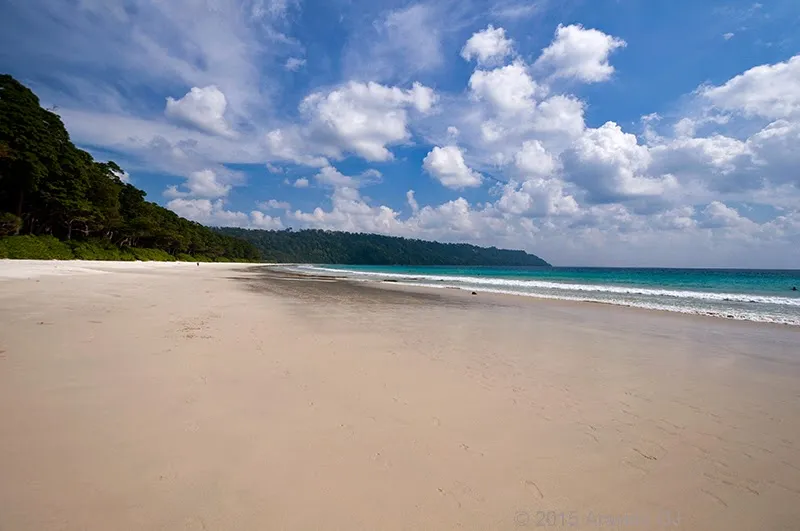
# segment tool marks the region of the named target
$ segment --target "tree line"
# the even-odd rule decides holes
[[[216,228],[218,232],[248,241],[257,247],[266,261],[288,263],[343,264],[360,265],[414,265],[431,266],[440,265],[463,266],[550,266],[547,262],[536,256],[520,250],[506,250],[493,247],[486,248],[462,243],[444,243],[373,234],[356,233],[310,229],[295,231],[289,229],[277,231],[273,230],[256,230],[236,228]]]
[[[240,260],[249,261],[260,260],[260,253],[253,245],[182,218],[173,212],[145,199],[145,192],[121,180],[124,171],[113,162],[98,162],[88,153],[74,146],[59,116],[41,107],[38,97],[29,89],[9,75],[0,75],[0,257],[25,257],[50,252],[60,255],[71,253],[78,258],[101,258],[132,259],[149,256],[164,259]],[[149,253],[136,249],[149,249],[157,251]]]

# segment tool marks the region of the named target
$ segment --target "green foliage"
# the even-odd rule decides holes
[[[73,240],[68,243],[72,249],[75,258],[83,260],[101,260],[124,261],[135,261],[136,257],[130,248],[121,248],[106,240],[95,240],[77,241]]]
[[[536,256],[523,251],[498,249],[494,247],[484,248],[471,245],[433,242],[370,234],[327,231],[322,230],[282,231],[252,230],[233,228],[217,228],[217,232],[249,241],[259,249],[265,261],[274,262],[368,265],[457,265],[468,266],[475,265],[498,266],[549,266],[547,262]]]
[[[132,248],[131,250],[137,260],[144,261],[176,261],[176,258],[165,251],[160,249],[144,248]]]
[[[46,260],[51,259],[68,260],[72,259],[87,260],[130,261],[182,261],[193,262],[232,261],[225,257],[218,257],[215,261],[206,256],[194,256],[183,253],[173,256],[161,249],[130,247],[119,247],[108,241],[100,239],[61,241],[50,235],[37,236],[32,235],[0,237],[0,259],[37,259]]]
[[[141,259],[174,260],[177,255],[201,256],[210,261],[223,258],[238,261],[259,261],[259,251],[249,243],[213,231],[145,199],[145,192],[121,181],[122,170],[113,162],[96,162],[90,154],[75,147],[58,115],[42,108],[36,95],[9,75],[0,75],[0,237],[13,234],[48,235],[71,243],[65,249],[83,259],[118,260]],[[6,254],[13,247],[15,257],[35,258],[21,253],[24,248],[41,253],[38,243],[19,247],[18,243],[3,243]]]
[[[66,260],[75,258],[69,245],[52,236],[38,236],[24,235],[22,236],[11,236],[0,238],[0,258],[21,259],[37,259],[44,260],[55,259]]]
[[[15,234],[20,230],[23,224],[23,220],[19,217],[11,213],[3,212],[0,215],[0,236],[3,236]]]

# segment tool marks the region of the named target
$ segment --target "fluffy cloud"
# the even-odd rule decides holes
[[[634,135],[623,132],[619,126],[611,121],[596,129],[587,129],[582,137],[561,156],[567,178],[584,188],[592,200],[600,203],[620,201],[636,197],[657,197],[676,188],[678,184],[672,175],[652,177],[647,174],[652,159],[648,147],[640,145]]]
[[[436,123],[426,135],[432,144],[449,145],[457,142],[467,151],[465,157],[467,164],[478,171],[507,173],[506,178],[521,177],[515,163],[518,157],[520,164],[524,165],[525,154],[517,156],[524,144],[538,142],[554,160],[584,132],[584,102],[571,95],[554,93],[551,87],[537,83],[532,77],[529,66],[518,57],[512,63],[492,69],[477,68],[470,77],[468,98],[444,98],[438,115],[433,116],[433,121],[440,116],[447,116],[446,128],[436,129]]]
[[[751,154],[751,179],[772,185],[790,184],[800,189],[800,136],[800,121],[776,120],[765,127],[747,139],[747,149]]]
[[[701,88],[700,94],[718,109],[742,113],[747,116],[754,116],[772,119],[779,119],[800,114],[800,55],[796,55],[788,61],[769,65],[763,65],[752,68],[719,86],[709,86]]]
[[[304,136],[303,131],[296,127],[292,127],[285,130],[279,129],[273,130],[267,133],[264,138],[264,144],[268,153],[271,158],[303,165],[315,167],[323,167],[328,165],[329,163],[326,157],[315,154],[309,154],[308,145],[308,139]]]
[[[609,64],[609,57],[612,52],[627,45],[624,40],[606,34],[596,29],[585,29],[581,24],[567,26],[559,25],[555,34],[555,39],[542,53],[535,65],[540,68],[550,70],[552,78],[565,78],[590,83],[605,81],[610,78],[614,71],[614,67]]]
[[[482,181],[482,176],[477,172],[468,167],[461,151],[457,146],[452,146],[434,147],[423,160],[423,166],[426,171],[440,182],[443,186],[454,189],[459,189],[467,187],[475,187],[480,185]]]
[[[257,210],[254,210],[249,213],[249,220],[247,224],[242,226],[248,228],[252,228],[268,230],[278,230],[283,228],[283,224],[280,218],[267,215]]]
[[[322,185],[334,187],[342,187],[357,188],[363,186],[380,182],[382,175],[379,171],[373,169],[367,170],[356,176],[348,176],[341,173],[335,167],[328,166],[321,169],[314,177],[316,182]]]
[[[336,188],[331,197],[331,209],[327,211],[317,207],[313,212],[297,211],[291,214],[291,219],[303,226],[358,232],[370,232],[436,239],[446,241],[457,241],[465,238],[470,239],[493,238],[494,243],[505,240],[506,226],[500,214],[492,209],[474,210],[463,197],[436,206],[414,207],[416,201],[412,192],[407,194],[413,214],[405,219],[401,218],[400,213],[385,205],[373,206],[353,188]]]
[[[540,140],[544,143],[559,144],[563,146],[563,142],[568,142],[582,134],[585,128],[584,114],[585,104],[574,96],[559,94],[543,100],[537,105],[535,113],[532,118],[531,129],[538,135],[543,135],[547,137]]]
[[[355,179],[349,176],[344,175],[330,165],[321,169],[319,173],[315,175],[315,179],[318,183],[335,187],[358,187]]]
[[[233,133],[224,117],[227,106],[226,96],[214,85],[203,88],[194,87],[185,96],[178,100],[168,97],[165,112],[168,117],[182,121],[206,132],[223,136],[231,136]]]
[[[210,198],[215,198],[227,196],[231,189],[231,185],[221,182],[219,176],[212,170],[207,169],[191,173],[184,184],[188,191],[180,191],[176,186],[169,186],[165,192],[165,196],[174,198],[183,197]]]
[[[222,199],[212,201],[208,199],[197,199],[175,198],[168,203],[167,207],[183,217],[211,226],[232,226],[271,229],[279,229],[283,226],[280,219],[266,215],[262,212],[254,210],[248,214],[243,212],[226,210]]]
[[[738,229],[746,231],[755,228],[756,224],[750,220],[741,216],[737,210],[726,205],[719,201],[713,201],[705,207],[702,213],[702,220],[700,226],[707,228],[727,228]]]
[[[535,217],[560,216],[577,214],[580,208],[574,197],[565,192],[565,185],[560,179],[533,178],[527,180],[520,184],[513,181],[503,187],[503,193],[496,206],[503,212],[515,215],[523,215]]]
[[[747,156],[749,151],[746,142],[720,135],[699,138],[683,136],[662,142],[649,148],[649,153],[652,158],[650,170],[654,173],[677,175],[685,185],[691,182],[701,182],[714,189],[748,188],[734,179],[736,170]]]
[[[357,189],[346,187],[336,187],[331,197],[332,209],[328,212],[319,207],[310,213],[305,213],[299,210],[291,214],[292,219],[304,225],[356,232],[368,232],[389,233],[396,232],[401,226],[398,220],[398,213],[386,206],[371,207],[361,197]]]
[[[485,64],[500,60],[513,53],[513,41],[507,38],[503,28],[494,28],[490,23],[485,30],[474,33],[467,42],[461,51],[461,55],[464,59],[469,60],[476,59],[479,64]]]
[[[685,186],[691,183],[702,186],[711,191],[719,193],[753,192],[788,185],[800,188],[800,153],[792,147],[800,144],[800,123],[787,120],[777,120],[768,124],[750,136],[742,140],[718,134],[705,137],[681,137],[669,140],[663,140],[650,148],[652,159],[651,171],[658,173],[668,173],[676,175]]]
[[[530,109],[535,103],[533,99],[537,92],[538,86],[528,73],[525,65],[520,60],[512,64],[492,70],[476,70],[469,79],[469,86],[475,99],[485,100],[501,111],[508,112],[514,112]]]
[[[277,157],[302,164],[327,166],[320,156],[340,159],[347,153],[353,153],[369,161],[385,161],[393,159],[393,155],[387,146],[408,142],[412,133],[408,130],[409,112],[429,113],[437,99],[433,90],[415,82],[410,90],[385,86],[374,82],[366,83],[351,82],[333,90],[313,93],[305,98],[300,105],[300,111],[307,124],[302,127],[293,126],[285,130],[273,130],[267,136],[267,143],[272,154]],[[308,154],[309,150],[317,150],[315,156]]]
[[[515,154],[515,163],[518,170],[523,174],[544,177],[552,175],[557,170],[557,162],[553,156],[545,149],[541,141],[537,140],[524,141],[520,150]]]

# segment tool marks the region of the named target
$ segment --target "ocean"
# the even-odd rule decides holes
[[[390,279],[402,284],[440,288],[457,288],[471,291],[510,294],[550,299],[592,302],[750,321],[777,323],[800,326],[800,270],[671,269],[646,268],[527,267],[450,267],[305,265],[298,268],[304,271],[320,274],[335,274],[361,281],[376,281]]]

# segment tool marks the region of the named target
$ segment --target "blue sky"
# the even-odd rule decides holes
[[[559,265],[800,267],[800,11],[795,0],[764,2],[594,0],[388,2],[355,0],[312,1],[292,0],[3,0],[0,4],[0,69],[19,78],[61,115],[77,145],[124,167],[131,182],[147,191],[149,198],[201,223],[262,228],[313,227],[370,232],[527,249]]]

